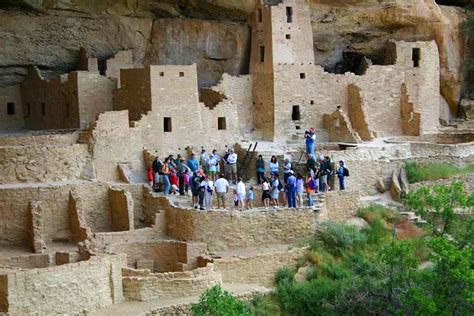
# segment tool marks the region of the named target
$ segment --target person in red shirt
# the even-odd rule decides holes
[[[154,173],[153,168],[151,165],[148,169],[148,181],[149,185],[153,188],[154,182]]]

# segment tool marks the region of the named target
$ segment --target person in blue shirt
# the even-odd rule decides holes
[[[339,161],[339,166],[337,170],[337,176],[339,180],[339,189],[341,190],[345,190],[345,177],[347,173],[345,170],[344,161],[342,160]]]
[[[314,156],[314,149],[316,138],[314,128],[310,128],[309,131],[306,131],[304,136],[305,138],[306,149],[306,153],[309,155]]]
[[[248,209],[252,209],[253,207],[254,193],[252,185],[249,189],[247,197],[247,202],[246,200],[247,207]]]
[[[193,152],[190,159],[188,159],[187,164],[191,171],[193,173],[197,172],[199,168],[199,163],[197,159],[196,158],[194,153]]]
[[[288,173],[290,174],[287,181],[286,188],[288,203],[288,207],[291,208],[296,208],[296,180],[297,180],[294,174],[293,170],[292,170]]]

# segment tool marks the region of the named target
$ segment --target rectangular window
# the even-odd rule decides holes
[[[226,118],[224,117],[218,117],[218,130],[226,130]]]
[[[265,48],[264,46],[260,46],[259,49],[259,59],[260,63],[263,63],[265,58]]]
[[[7,105],[7,115],[15,115],[15,104],[12,102],[8,102]]]
[[[292,7],[286,7],[286,11],[287,23],[292,23],[293,21],[293,16],[292,18],[293,12]]]
[[[159,76],[162,77],[164,76],[164,72],[159,72]]]
[[[31,116],[31,108],[30,103],[26,103],[26,115],[27,117]]]
[[[314,100],[311,100],[310,103],[312,105],[314,105]]]
[[[69,117],[70,115],[70,107],[69,103],[67,104],[66,105],[66,117]]]
[[[413,67],[419,67],[420,63],[421,56],[421,52],[420,48],[413,48],[412,51],[412,55]]]
[[[172,130],[172,122],[170,117],[164,117],[164,132],[171,132]]]
[[[305,79],[305,73],[300,73],[300,79]]]
[[[258,23],[262,23],[263,19],[262,15],[262,11],[263,10],[259,9],[257,11],[257,19]]]
[[[300,109],[298,105],[294,105],[292,108],[292,120],[296,121],[300,120]]]
[[[45,103],[41,103],[41,106],[42,116],[45,116],[46,114],[46,110]]]
[[[184,72],[179,72],[179,76],[182,77],[184,77]]]
[[[285,37],[287,39],[291,39],[291,34],[286,34]]]

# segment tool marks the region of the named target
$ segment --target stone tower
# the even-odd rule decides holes
[[[306,95],[310,92],[315,83],[314,70],[313,36],[311,24],[309,6],[307,0],[293,0],[271,1],[261,0],[254,13],[251,17],[250,25],[252,26],[252,41],[250,70],[253,77],[253,89],[254,123],[256,128],[261,130],[263,139],[271,141],[277,140],[285,134],[288,135],[288,129],[300,129],[299,122],[305,111],[309,111],[312,103]]]

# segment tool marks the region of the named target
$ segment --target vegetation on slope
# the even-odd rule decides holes
[[[439,163],[419,164],[416,162],[408,162],[405,167],[407,172],[408,180],[411,184],[412,183],[431,180],[446,179],[451,177],[457,175],[461,174],[474,173],[474,164],[469,164],[464,167],[460,168],[453,165],[448,164],[444,163]]]

